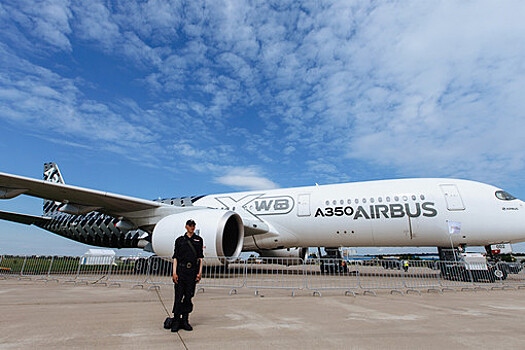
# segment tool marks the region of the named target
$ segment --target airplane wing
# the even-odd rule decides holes
[[[102,211],[111,214],[116,214],[158,208],[164,204],[153,201],[89,189],[58,183],[41,180],[4,173],[0,173],[0,199],[10,199],[22,194],[68,204],[72,205],[76,205],[89,211],[94,210]]]
[[[0,219],[11,221],[28,225],[37,224],[44,224],[52,219],[49,217],[36,216],[9,212],[0,211]]]
[[[193,206],[187,207],[180,207],[149,200],[142,199],[106,192],[68,185],[60,182],[53,182],[4,173],[0,173],[0,199],[11,199],[23,194],[56,202],[63,203],[60,211],[70,214],[82,215],[95,211],[110,215],[116,218],[125,217],[138,227],[144,228],[153,226],[164,216],[187,211],[201,209],[206,207]],[[36,216],[0,211],[0,219],[26,224],[45,225],[48,218]],[[254,220],[243,216],[244,236],[254,236],[267,233],[270,229],[267,223],[261,220]]]

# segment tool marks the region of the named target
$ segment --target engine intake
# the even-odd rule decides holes
[[[160,220],[156,225],[153,231],[152,238],[152,244],[154,252],[159,256],[167,257],[171,257],[173,254],[174,243],[177,237],[185,234],[185,224],[187,220],[192,219],[196,222],[196,233],[204,239],[204,254],[207,258],[206,262],[209,264],[214,264],[209,258],[218,257],[225,257],[227,261],[234,261],[240,254],[243,246],[244,234],[244,228],[242,220],[240,216],[232,211],[228,211],[215,209],[197,209],[183,213],[170,215]],[[222,264],[225,259],[216,259],[216,264]]]

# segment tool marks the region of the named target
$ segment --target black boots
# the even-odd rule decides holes
[[[173,317],[171,327],[171,332],[178,332],[179,329],[181,329],[180,323],[181,319],[180,320],[180,315],[174,315],[174,319]]]
[[[180,326],[180,329],[183,329],[187,331],[192,331],[193,329],[193,327],[189,324],[189,320],[188,319],[189,315],[187,314],[183,314],[181,319],[182,323]]]
[[[189,324],[189,320],[188,319],[189,315],[187,314],[183,314],[182,317],[179,315],[175,315],[173,316],[175,317],[166,319],[165,323],[164,324],[164,328],[170,328],[171,326],[171,332],[178,332],[178,330],[183,329],[187,331],[192,331],[193,327]]]

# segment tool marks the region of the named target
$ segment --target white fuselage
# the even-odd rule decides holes
[[[525,204],[519,199],[505,200],[497,198],[495,194],[499,189],[493,186],[473,181],[450,179],[401,179],[270,190],[211,195],[199,199],[193,205],[232,210],[251,223],[265,223],[269,228],[268,233],[246,236],[244,240],[244,250],[285,248],[289,247],[336,246],[446,246],[462,244],[479,246],[497,243],[525,241]],[[460,224],[460,228],[450,235],[448,223]]]

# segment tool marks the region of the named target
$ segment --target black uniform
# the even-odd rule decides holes
[[[177,238],[175,242],[173,259],[177,259],[177,267],[178,283],[174,284],[175,292],[175,297],[173,309],[174,315],[182,315],[191,313],[193,309],[193,305],[191,299],[194,295],[196,283],[196,277],[199,271],[199,258],[203,258],[203,239],[195,234],[190,238],[185,234]],[[193,245],[195,252],[190,246],[191,243]]]

